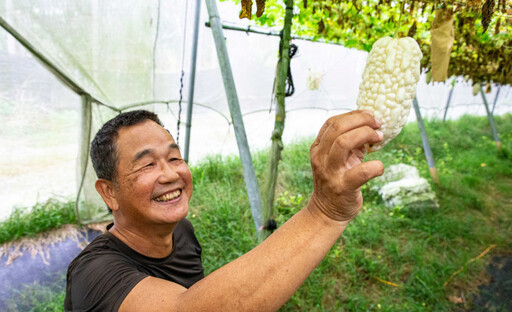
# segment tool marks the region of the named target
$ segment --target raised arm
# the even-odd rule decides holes
[[[373,144],[382,140],[382,134],[375,130],[381,125],[368,111],[355,111],[330,118],[323,126],[310,149],[314,183],[314,189],[307,206],[285,223],[267,239],[248,253],[215,271],[188,289],[171,282],[151,277],[147,277],[136,285],[121,304],[120,311],[275,311],[288,300],[321,261],[352,219],[356,216],[362,206],[362,198],[360,187],[369,180],[382,174],[384,169],[383,164],[379,161],[362,162],[366,144]]]

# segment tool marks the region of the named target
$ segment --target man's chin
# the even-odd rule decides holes
[[[163,222],[161,223],[170,224],[177,223],[183,219],[188,215],[188,205],[178,205],[180,206],[170,207],[164,211],[163,212],[162,210],[160,216],[155,216]]]

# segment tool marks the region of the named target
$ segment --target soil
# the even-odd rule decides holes
[[[490,276],[490,280],[489,282],[478,287],[478,294],[473,295],[473,305],[468,311],[474,312],[485,311],[512,311],[512,255],[506,256],[498,256],[494,257],[492,263],[487,267],[486,271]]]

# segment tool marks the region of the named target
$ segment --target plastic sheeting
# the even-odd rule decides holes
[[[179,0],[124,1],[0,0],[0,15],[48,59],[94,98],[116,109],[121,109],[136,103],[149,103],[138,107],[155,110],[182,146],[184,140],[194,9],[194,2]],[[91,136],[106,121],[116,115],[117,111],[97,103],[85,101],[58,81],[6,32],[0,29],[0,96],[1,114],[0,145],[10,153],[2,153],[0,160],[1,175],[0,184],[1,199],[0,218],[5,217],[14,205],[30,205],[51,196],[75,199],[79,185],[84,186],[80,196],[80,215],[86,221],[104,217],[105,207],[94,188],[95,175],[89,160],[84,179],[80,159],[87,156],[87,149],[80,146],[89,144],[88,133],[82,131],[84,108],[90,107]],[[300,50],[290,62],[296,91],[285,103],[288,111],[284,135],[285,144],[298,137],[314,135],[328,116],[353,109],[367,53],[334,45],[294,40]],[[224,31],[249,143],[253,151],[269,146],[274,114],[270,112],[273,80],[277,61],[279,38],[233,31]],[[206,8],[202,7],[201,14],[190,153],[190,161],[193,165],[209,154],[236,154],[237,149],[211,32],[204,24],[208,19]],[[417,96],[425,117],[442,117],[450,88],[444,84],[426,85],[423,78],[418,87]],[[470,83],[459,81],[454,90],[448,117],[455,118],[465,113],[484,115],[485,111],[480,95],[472,96]],[[248,22],[238,20],[238,7],[231,3],[223,2],[218,4],[222,19],[244,24]],[[511,111],[512,93],[509,87],[503,87],[494,113],[499,114]],[[493,88],[487,99],[492,107],[497,88]],[[182,125],[177,129],[178,116]]]

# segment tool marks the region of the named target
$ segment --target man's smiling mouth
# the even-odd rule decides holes
[[[155,201],[160,202],[166,202],[175,199],[181,195],[181,190],[178,190],[171,192],[158,197],[154,199]]]

